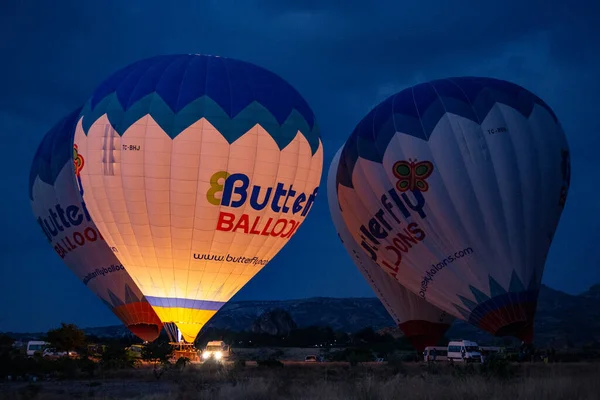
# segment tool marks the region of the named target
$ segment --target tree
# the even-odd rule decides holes
[[[61,323],[61,327],[59,328],[48,331],[47,336],[48,342],[58,351],[70,351],[83,349],[86,345],[86,338],[85,333],[74,324],[69,324]]]
[[[338,346],[341,345],[345,345],[349,342],[350,338],[350,337],[347,333],[342,331],[337,331],[339,332],[335,332],[335,339],[334,337],[335,342]]]
[[[146,344],[142,349],[142,359],[152,362],[158,363],[167,362],[173,355],[174,349],[169,343],[165,342],[160,342],[156,341]]]
[[[113,369],[119,369],[132,368],[135,363],[134,359],[129,355],[127,351],[119,342],[115,340],[108,343],[101,355],[100,365],[106,370]]]
[[[7,335],[3,334],[0,334],[0,351],[7,351],[11,349],[15,340]]]
[[[8,375],[17,368],[20,360],[14,360],[18,354],[13,347],[14,340],[8,336],[2,334],[0,337],[0,378],[3,378]]]

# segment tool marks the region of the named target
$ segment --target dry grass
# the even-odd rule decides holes
[[[0,398],[52,400],[75,398],[82,399],[124,399],[147,400],[172,399],[185,400],[189,399],[266,400],[275,399],[358,400],[417,399],[458,399],[462,400],[479,399],[493,400],[500,399],[597,399],[600,392],[600,364],[542,364],[522,365],[516,377],[508,380],[486,378],[475,372],[468,373],[446,366],[429,370],[420,364],[406,364],[394,367],[384,365],[351,367],[322,364],[306,365],[287,365],[282,368],[268,369],[251,366],[245,368],[197,366],[190,366],[182,371],[169,371],[159,382],[154,379],[150,370],[141,369],[120,378],[114,377],[91,381],[47,382],[37,384],[13,383],[0,385]]]

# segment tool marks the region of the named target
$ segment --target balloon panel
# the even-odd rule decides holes
[[[322,172],[322,146],[313,114],[297,92],[274,74],[249,64],[229,59],[196,55],[158,57],[129,66],[128,73],[119,72],[102,84],[84,108],[76,130],[75,141],[86,163],[81,173],[81,184],[88,209],[106,240],[111,245],[163,322],[175,322],[187,342],[192,342],[205,323],[236,293],[273,258],[299,228],[315,200]]]
[[[77,277],[110,308],[117,317],[135,334],[142,339],[151,341],[157,338],[162,328],[162,324],[153,310],[106,243],[91,218],[77,188],[74,171],[74,158],[73,137],[75,125],[79,115],[79,109],[58,123],[43,139],[34,158],[30,175],[30,199],[34,214],[44,234],[58,255]],[[81,164],[82,160],[74,157]]]
[[[437,345],[455,318],[446,312],[430,304],[415,294],[405,288],[395,279],[388,274],[363,251],[347,229],[337,200],[336,175],[342,148],[334,156],[327,178],[327,193],[330,211],[334,225],[345,248],[363,276],[399,327],[420,352],[427,346]],[[353,216],[347,213],[346,218],[350,218]]]
[[[570,179],[569,152],[565,136],[555,115],[543,101],[523,88],[508,82],[483,78],[453,78],[419,85],[392,96],[372,110],[359,124],[344,147],[337,172],[338,197],[346,225],[363,250],[383,269],[415,294],[444,310],[496,335],[516,335],[529,341],[545,259],[565,202]]]

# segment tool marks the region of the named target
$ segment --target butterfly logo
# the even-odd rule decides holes
[[[410,159],[407,161],[397,161],[393,166],[393,174],[398,180],[396,184],[396,187],[398,191],[402,192],[418,190],[425,193],[429,188],[429,186],[426,180],[432,173],[434,168],[433,163],[429,161],[419,161]]]
[[[76,176],[79,176],[80,172],[82,169],[84,165],[84,158],[79,154],[78,153],[78,148],[77,144],[73,144],[73,156],[75,172]]]

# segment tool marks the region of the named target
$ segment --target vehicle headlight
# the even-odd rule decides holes
[[[202,355],[202,358],[205,359],[209,358],[210,357],[210,353],[208,351],[204,351]]]
[[[222,352],[218,351],[215,354],[215,358],[218,360],[222,358]]]

